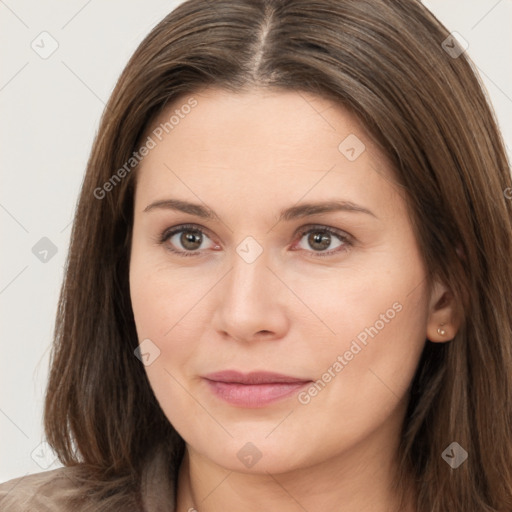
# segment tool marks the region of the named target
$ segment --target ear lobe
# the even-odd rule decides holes
[[[435,282],[430,299],[429,314],[427,322],[426,337],[432,342],[441,343],[453,340],[460,326],[460,320],[457,313],[457,304],[454,295],[445,285]]]

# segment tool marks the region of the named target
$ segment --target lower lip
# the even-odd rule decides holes
[[[209,380],[205,380],[215,395],[232,405],[251,408],[260,408],[279,400],[290,396],[297,392],[302,388],[310,384],[310,382],[276,383],[258,384],[250,385],[252,384],[229,383]]]

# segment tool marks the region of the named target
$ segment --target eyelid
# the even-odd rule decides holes
[[[320,231],[324,231],[339,237],[342,239],[350,240],[351,242],[355,241],[354,237],[345,231],[340,229],[320,224],[312,224],[308,225],[302,226],[296,231],[296,234],[301,236],[310,231],[316,230]]]
[[[206,228],[202,226],[194,224],[186,223],[188,224],[182,224],[171,227],[164,230],[161,234],[159,238],[160,242],[163,243],[167,240],[173,235],[181,231],[190,230],[195,230],[199,231],[203,234],[205,234],[210,238],[212,238],[210,231]]]

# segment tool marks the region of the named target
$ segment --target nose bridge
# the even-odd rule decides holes
[[[241,243],[237,249],[237,254],[233,255],[232,269],[228,281],[228,288],[226,299],[232,298],[236,302],[243,301],[244,304],[251,304],[251,307],[257,307],[269,302],[268,292],[272,286],[270,281],[273,276],[268,267],[269,262],[266,253],[262,250],[260,254],[256,254],[254,247],[246,243]]]
[[[237,249],[237,253],[233,255],[231,270],[224,281],[217,305],[216,318],[215,322],[217,330],[229,335],[235,339],[248,341],[254,339],[257,334],[263,331],[267,336],[271,334],[276,337],[282,337],[287,324],[285,312],[279,300],[280,294],[278,288],[280,284],[269,268],[270,264],[267,252],[262,250],[257,254],[253,251],[257,247],[241,243]]]

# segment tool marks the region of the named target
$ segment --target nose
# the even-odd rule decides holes
[[[286,288],[270,267],[264,251],[255,261],[249,263],[234,253],[232,268],[220,284],[217,290],[217,302],[213,320],[213,326],[225,339],[230,338],[242,342],[254,342],[260,340],[277,340],[284,336],[289,326],[289,319],[286,313],[286,301],[290,302],[290,296],[286,297]]]

